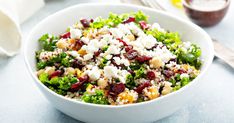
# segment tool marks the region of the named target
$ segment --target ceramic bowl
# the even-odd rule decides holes
[[[208,68],[211,65],[214,54],[213,47],[211,39],[206,32],[199,27],[192,23],[181,19],[167,13],[144,7],[136,6],[132,5],[116,4],[96,4],[81,4],[70,7],[60,11],[46,18],[34,27],[34,28],[29,35],[25,44],[24,51],[25,60],[28,70],[33,78],[35,83],[44,96],[46,97],[51,104],[53,106],[62,112],[72,117],[81,121],[88,122],[102,123],[106,122],[115,123],[135,123],[152,122],[167,116],[173,113],[177,110],[182,107],[199,91],[199,87],[202,82],[203,77],[205,76]],[[35,51],[39,49],[39,45],[38,40],[40,36],[46,33],[49,33],[57,35],[64,31],[68,26],[73,24],[77,21],[82,17],[87,18],[94,18],[98,16],[107,17],[109,12],[118,13],[127,13],[137,11],[142,10],[146,14],[150,16],[149,21],[150,23],[157,22],[164,28],[171,31],[175,31],[179,32],[182,37],[183,41],[190,41],[197,44],[201,47],[202,51],[202,58],[204,62],[202,66],[200,75],[189,84],[177,91],[172,93],[147,102],[132,104],[116,106],[91,104],[73,100],[69,99],[57,94],[49,89],[39,81],[35,73],[36,71]]]
[[[199,25],[204,27],[208,27],[213,26],[217,24],[223,19],[227,12],[230,5],[230,1],[232,0],[226,0],[226,1],[225,5],[221,8],[216,10],[209,10],[203,11],[205,10],[199,10],[192,7],[190,5],[191,0],[183,0],[183,4],[185,11],[186,15],[195,23]]]

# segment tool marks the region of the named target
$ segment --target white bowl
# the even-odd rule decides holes
[[[25,51],[24,53],[27,66],[30,73],[34,79],[36,84],[39,88],[43,94],[51,103],[55,107],[66,114],[72,117],[81,121],[88,122],[102,123],[104,122],[119,123],[123,122],[124,123],[152,122],[167,116],[175,112],[176,110],[185,105],[186,102],[191,99],[196,92],[197,92],[203,76],[204,76],[212,62],[214,54],[213,47],[212,43],[210,38],[205,31],[190,22],[182,20],[174,16],[167,13],[144,7],[130,5],[118,4],[99,4],[95,3],[93,4],[82,4],[76,5],[60,11],[48,17],[39,23],[32,31],[29,36],[25,45]],[[103,105],[91,104],[72,100],[64,97],[55,93],[49,89],[39,81],[35,73],[36,71],[35,51],[39,49],[38,39],[42,35],[46,33],[59,34],[65,31],[68,26],[73,24],[77,21],[82,17],[87,18],[94,18],[98,16],[107,17],[109,12],[120,13],[126,13],[141,10],[146,14],[150,16],[149,21],[150,23],[157,22],[164,28],[172,31],[176,31],[180,33],[184,41],[189,41],[193,42],[197,44],[201,47],[202,51],[202,56],[201,56],[204,61],[201,70],[201,74],[189,84],[177,91],[162,97],[149,101],[141,103],[117,106]]]

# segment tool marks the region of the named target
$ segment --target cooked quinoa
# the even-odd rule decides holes
[[[95,19],[80,19],[80,21],[67,28],[66,32],[57,36],[50,34],[45,34],[38,40],[41,46],[40,50],[36,51],[37,70],[37,76],[42,83],[50,89],[59,94],[72,99],[89,103],[112,105],[117,105],[137,103],[155,99],[161,96],[168,94],[181,88],[191,82],[200,73],[199,69],[201,65],[200,55],[202,50],[196,45],[189,42],[182,42],[180,36],[177,32],[170,32],[160,27],[159,23],[148,24],[148,18],[143,12],[139,11],[134,13],[121,14],[119,15],[112,13],[106,19],[99,17]]]

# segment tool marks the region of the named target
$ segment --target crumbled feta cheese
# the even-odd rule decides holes
[[[191,43],[189,42],[183,42],[184,46],[184,48],[189,49],[191,47]]]
[[[81,40],[82,41],[86,44],[90,43],[89,42],[89,38],[85,37],[82,37]]]
[[[125,83],[126,83],[126,77],[129,73],[130,74],[127,70],[120,70],[118,71],[119,77],[120,82]]]
[[[129,60],[128,60],[124,58],[124,59],[121,60],[121,64],[122,62],[125,66],[129,66],[130,64]]]
[[[134,22],[132,22],[126,25],[131,31],[134,35],[141,36],[145,36],[146,35],[143,31],[143,30],[138,27]]]
[[[124,33],[120,30],[117,28],[111,28],[110,31],[115,38],[122,38],[124,35]]]
[[[166,31],[162,28],[160,26],[158,23],[154,23],[151,27],[152,29],[156,29],[161,32],[165,32]]]
[[[110,46],[109,47],[105,53],[106,55],[113,54],[119,54],[120,52],[120,48],[115,47],[117,46],[112,45]]]
[[[98,80],[100,78],[100,74],[101,75],[99,70],[97,66],[96,66],[92,68],[88,73],[89,78],[94,81]]]
[[[112,58],[112,55],[107,55],[105,58],[109,60]]]
[[[182,73],[180,76],[181,79],[185,78],[189,78],[189,75],[186,73]]]
[[[71,27],[70,32],[71,38],[79,38],[83,35],[82,34],[81,30],[72,28]]]
[[[118,76],[117,72],[118,70],[116,67],[112,66],[105,66],[104,69],[104,76],[110,79],[110,78],[114,77],[112,78],[117,78]]]
[[[67,52],[72,56],[75,57],[79,57],[80,56],[77,51],[71,51]]]
[[[115,57],[113,58],[116,64],[119,65],[121,64],[121,60],[120,57]]]
[[[152,48],[154,45],[155,47],[155,45],[157,42],[155,38],[151,35],[147,35],[149,36],[141,37],[139,39],[140,41],[143,46],[148,49]]]
[[[131,34],[131,32],[128,27],[124,24],[119,24],[117,27],[119,30],[125,34]]]
[[[93,58],[93,54],[89,53],[85,55],[84,54],[84,59],[85,61],[89,60]]]

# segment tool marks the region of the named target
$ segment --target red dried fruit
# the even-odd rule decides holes
[[[81,82],[87,82],[89,80],[89,76],[85,75],[86,76],[80,77],[77,79]]]
[[[177,73],[182,74],[187,72],[183,69],[178,69]]]
[[[84,42],[79,39],[77,39],[76,38],[75,43],[73,46],[73,50],[79,50],[84,44]]]
[[[128,51],[133,49],[133,46],[131,45],[127,45],[129,46],[125,46],[125,51],[128,52]]]
[[[137,93],[141,94],[144,88],[151,86],[151,85],[150,81],[146,81],[146,82],[140,84],[135,90]]]
[[[94,52],[94,54],[96,57],[99,56],[102,51],[100,48],[98,51]]]
[[[80,21],[84,28],[85,27],[90,27],[90,22],[86,19],[81,19]]]
[[[112,94],[117,95],[124,91],[125,89],[125,85],[122,83],[116,83],[118,84],[114,84],[111,88],[111,90]]]
[[[147,74],[147,78],[151,80],[154,80],[156,77],[155,73],[152,71],[148,71]]]
[[[139,23],[141,28],[144,30],[149,28],[149,27],[145,21],[140,21]]]
[[[61,35],[60,36],[60,40],[62,38],[63,39],[70,38],[70,32],[67,32],[65,33]]]
[[[84,66],[80,60],[76,59],[72,62],[72,67],[75,68],[77,68],[82,69]]]
[[[131,75],[135,75],[135,72],[132,70],[127,70]]]
[[[90,22],[93,23],[95,21],[92,19],[90,19]]]
[[[135,59],[138,61],[142,63],[148,61],[152,59],[152,57],[146,56],[139,56]]]
[[[124,23],[124,24],[128,23],[136,21],[135,20],[135,18],[134,17],[130,17],[122,23]]]
[[[89,78],[86,74],[85,76],[81,77],[78,78],[79,82],[75,83],[71,85],[70,91],[74,92],[75,91],[79,91],[77,90],[81,89],[84,84],[84,83],[88,82]]]
[[[58,71],[54,71],[49,77],[50,78],[56,77],[61,75],[62,73],[62,71],[60,70],[56,70]]]
[[[128,46],[128,44],[126,42],[119,38],[116,39],[120,41],[119,42],[123,43],[124,46]]]
[[[169,70],[164,70],[163,73],[167,78],[169,78],[175,74],[171,71]]]
[[[128,52],[123,55],[128,59],[131,60],[135,59],[138,55],[138,54],[136,50],[129,50]]]

